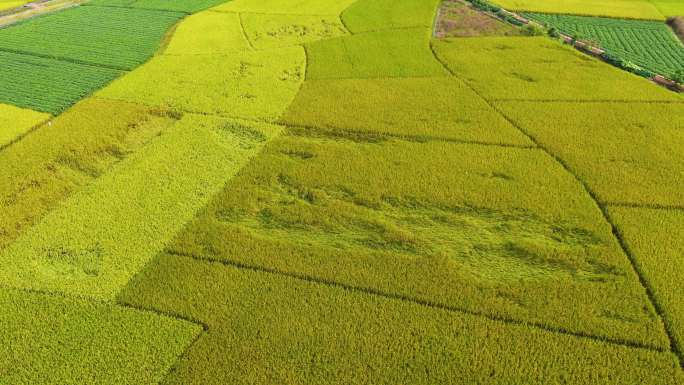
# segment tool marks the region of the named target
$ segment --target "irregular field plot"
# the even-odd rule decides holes
[[[684,290],[684,284],[681,278],[684,274],[684,261],[682,257],[684,253],[684,211],[671,211],[640,208],[631,208],[611,207],[609,211],[625,239],[645,277],[653,289],[654,294],[664,311],[666,322],[670,325],[677,347],[680,351],[684,348],[684,308],[681,301],[681,294]]]
[[[302,44],[308,42],[327,39],[348,34],[338,17],[330,16],[290,15],[274,15],[246,13],[240,15],[245,29],[245,33],[255,48],[261,49],[276,48]]]
[[[219,384],[399,384],[498,384],[503,385],[536,383],[603,384],[675,384],[684,380],[673,355],[619,346],[516,326],[376,296],[365,295],[289,278],[165,255],[156,259],[124,292],[120,300],[133,305],[174,312],[205,321],[209,329],[180,361],[168,384],[198,385]]]
[[[12,51],[18,51],[90,64],[107,66],[127,70],[134,68],[148,59],[157,49],[162,38],[168,29],[184,15],[178,13],[162,12],[143,10],[106,7],[82,6],[31,19],[20,24],[0,30],[0,48]]]
[[[680,96],[633,74],[617,70],[611,66],[544,37],[478,37],[465,39],[446,39],[433,42],[433,46],[439,58],[458,76],[465,80],[480,93],[490,99],[561,100],[573,101],[578,100],[683,100]]]
[[[684,160],[681,155],[684,144],[684,103],[657,104],[653,103],[558,103],[508,102],[499,104],[501,109],[542,144],[566,162],[598,195],[602,201],[642,204],[684,205],[684,193],[681,182],[684,177]]]
[[[6,385],[77,384],[107,385],[112,384],[137,384],[152,385],[160,382],[171,366],[202,330],[198,325],[154,314],[107,304],[99,304],[83,300],[37,294],[0,288],[0,326],[3,342],[0,346],[0,382]]]
[[[430,29],[419,28],[394,31],[371,32],[312,43],[307,46],[307,79],[346,78],[424,77],[429,76],[447,76],[447,72],[441,64],[436,60],[429,47]]]
[[[0,149],[24,134],[37,125],[47,120],[51,115],[43,113],[31,110],[19,108],[11,105],[4,104],[0,104]]]
[[[664,4],[669,0],[494,0],[493,2],[510,10],[550,13],[572,14],[592,16],[601,16],[644,19],[651,19],[660,20],[664,19],[664,14],[660,12],[657,5]]]
[[[196,55],[178,56],[166,55],[158,56],[146,64],[99,92],[100,96],[152,105],[168,106],[180,110],[254,119],[273,120],[277,119],[296,94],[304,77],[305,53],[300,46],[274,51],[245,52],[223,55]]]
[[[350,5],[358,0],[262,0],[258,1],[250,0],[232,0],[213,8],[214,11],[229,12],[247,12],[273,14],[317,15],[324,15],[337,16]]]
[[[514,26],[491,17],[457,0],[446,0],[440,6],[440,11],[435,30],[436,32],[435,36],[439,38],[456,37],[491,36],[515,36],[523,34],[523,29]]]
[[[62,111],[80,99],[103,86],[120,75],[120,71],[110,69],[84,65],[26,55],[4,52],[0,52],[0,103],[13,104],[20,107],[56,114]]]
[[[342,18],[346,26],[354,33],[392,29],[396,29],[414,27],[419,27],[432,28],[435,11],[440,0],[404,0],[400,1],[392,0],[358,0],[343,12]]]
[[[202,12],[190,16],[178,25],[164,53],[170,55],[184,55],[228,53],[241,50],[248,50],[250,46],[243,33],[240,20],[240,15],[230,13]]]
[[[533,145],[527,138],[500,116],[459,80],[447,77],[441,78],[389,79],[339,80],[307,81],[280,121],[288,125],[311,127],[325,131],[343,134],[351,132],[374,135],[390,134],[408,137],[441,138],[483,142],[528,145]]]
[[[166,243],[243,165],[261,147],[268,137],[258,129],[264,125],[245,124],[209,117],[191,115],[184,118],[142,150],[131,155],[114,169],[68,200],[1,252],[0,283],[14,287],[58,291],[108,300],[113,298],[121,287],[156,254],[162,250]],[[265,130],[273,130],[272,126],[264,126]]]
[[[684,46],[678,38],[666,24],[659,21],[625,20],[606,18],[543,14],[525,14],[526,17],[539,21],[571,35],[598,42],[600,46],[610,54],[617,55],[651,71],[671,77],[677,70],[684,69]]]
[[[665,335],[643,290],[597,208],[572,177],[539,150],[502,148],[432,142],[422,144],[401,142],[366,143],[287,136],[271,143],[265,152],[246,167],[177,238],[168,250],[176,253],[269,268],[507,318],[513,318],[653,346],[667,346]]]

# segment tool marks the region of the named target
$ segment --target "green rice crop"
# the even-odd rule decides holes
[[[182,56],[164,55],[158,56],[125,77],[114,82],[97,94],[104,97],[153,105],[166,106],[185,111],[196,112],[254,119],[276,120],[294,98],[304,77],[305,55],[303,47],[291,47],[275,51],[239,52],[227,55],[188,55]]]
[[[433,42],[433,46],[439,58],[456,74],[488,99],[564,100],[568,101],[585,100],[669,100],[682,101],[681,97],[638,76],[618,69],[545,37],[480,37],[463,39],[446,39]]]
[[[358,0],[261,0],[257,1],[251,0],[232,0],[211,9],[223,12],[246,12],[272,14],[316,15],[324,15],[337,16],[349,6]]]
[[[493,2],[507,9],[512,10],[546,13],[555,13],[579,15],[643,19],[663,20],[665,15],[657,8],[672,1],[679,1],[677,0],[493,0]]]
[[[432,28],[436,10],[440,0],[404,0],[400,1],[392,0],[358,0],[343,12],[342,17],[343,21],[350,31],[354,33],[414,27]]]
[[[542,144],[566,162],[596,193],[601,201],[608,202],[624,202],[642,204],[681,205],[684,201],[684,192],[678,175],[684,175],[684,159],[680,156],[684,143],[684,103],[658,104],[654,103],[559,103],[508,102],[499,104],[501,109]]]
[[[4,104],[0,104],[0,148],[4,147],[39,124],[48,120],[51,115],[27,109],[20,108],[10,105]]]
[[[112,299],[120,288],[157,253],[162,250],[167,241],[221,188],[264,143],[275,128],[264,124],[247,124],[199,115],[187,115],[176,124],[144,148],[123,160],[112,170],[67,200],[0,253],[2,264],[0,271],[0,282],[8,286],[61,292],[104,299]]]
[[[684,46],[680,40],[666,24],[659,21],[627,20],[608,18],[588,17],[561,15],[527,13],[525,16],[559,30],[572,36],[598,43],[608,54],[625,59],[645,69],[667,76],[671,76],[678,70],[684,70]]]
[[[159,383],[176,360],[200,333],[203,328],[192,323],[110,304],[96,303],[90,301],[4,289],[0,289],[0,326],[3,342],[0,347],[0,383],[7,385],[87,384],[92,385],[131,384],[151,385]]]
[[[248,50],[250,46],[243,33],[240,20],[240,15],[231,13],[202,12],[186,18],[175,30],[164,52],[169,55],[187,55],[228,53],[241,50]]]
[[[0,30],[0,49],[28,53],[70,61],[110,67],[125,70],[129,70],[145,62],[157,49],[162,38],[168,29],[182,17],[182,13],[161,12],[138,9],[131,9],[87,6],[74,8],[31,19],[14,26]]]
[[[276,48],[302,44],[308,42],[327,39],[348,34],[337,16],[284,15],[275,15],[247,13],[241,15],[246,35],[256,49]]]
[[[0,103],[12,104],[24,108],[56,114],[62,111],[80,99],[109,82],[120,75],[120,71],[92,66],[83,65],[56,60],[0,51]]]
[[[673,385],[684,380],[673,353],[636,349],[529,328],[376,296],[364,294],[276,275],[197,261],[182,257],[161,255],[124,290],[119,300],[141,307],[167,311],[202,320],[209,328],[180,360],[165,385],[250,384],[481,384],[504,385],[542,384],[626,384]]]
[[[639,267],[652,288],[657,300],[663,308],[665,320],[670,327],[679,351],[684,350],[684,308],[681,301],[681,294],[684,290],[684,284],[681,279],[684,274],[684,262],[681,257],[684,253],[684,212],[642,208],[610,207],[609,212],[616,223],[628,246],[632,251]]]
[[[170,252],[271,269],[490,315],[546,325],[550,327],[664,348],[668,343],[662,325],[597,206],[583,190],[581,185],[551,158],[539,150],[435,142],[413,143],[398,141],[370,142],[284,136],[271,142],[262,155],[249,164],[171,244]]]
[[[90,0],[86,5],[107,6],[133,8],[168,11],[173,12],[194,13],[214,6],[225,2],[228,0]]]
[[[436,138],[507,144],[532,145],[530,141],[456,78],[441,78],[329,80],[306,81],[298,95],[280,120],[287,125],[313,127],[320,131],[377,135],[389,134],[407,137]]]
[[[326,40],[313,43],[307,45],[308,64],[307,69],[307,79],[346,78],[422,77],[429,76],[444,76],[448,74],[442,65],[436,60],[429,47],[430,29],[418,28],[393,31],[372,32]]]

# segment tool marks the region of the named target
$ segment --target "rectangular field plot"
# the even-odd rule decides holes
[[[409,137],[440,138],[479,142],[526,145],[533,145],[528,139],[499,115],[459,80],[447,77],[443,78],[332,80],[306,81],[296,98],[280,120],[288,125],[309,127],[328,132],[379,135],[388,134]]]
[[[246,12],[270,14],[318,15],[338,16],[350,5],[358,0],[262,0],[258,1],[250,0],[231,0],[213,8],[212,10],[224,12]]]
[[[386,31],[365,33],[316,42],[307,45],[307,79],[356,78],[420,77],[435,76],[445,76],[449,73],[435,58],[430,49],[430,29],[422,28],[394,31]]]
[[[119,299],[134,306],[175,313],[207,323],[208,329],[180,361],[165,383],[170,385],[279,384],[375,384],[384,385],[483,384],[500,385],[523,384],[629,384],[674,385],[684,381],[674,354],[631,348],[529,328],[371,295],[363,294],[301,280],[192,260],[188,258],[163,255],[159,257],[128,286]]]
[[[183,56],[165,55],[158,56],[145,65],[137,69],[98,93],[103,97],[152,105],[165,106],[185,111],[263,120],[276,120],[294,98],[304,77],[306,56],[302,47],[290,47],[284,49],[253,52],[240,52],[223,55],[187,55]]]
[[[602,16],[641,19],[649,19],[660,20],[664,19],[664,15],[658,8],[661,4],[679,0],[495,0],[492,2],[510,10],[525,11],[547,13],[555,13],[594,16]]]
[[[84,65],[26,55],[4,52],[0,52],[0,103],[12,104],[20,107],[48,113],[57,114],[77,101],[93,92],[120,75],[120,71],[110,69]]]
[[[26,133],[39,124],[49,119],[50,115],[27,109],[20,108],[10,105],[4,104],[0,104],[0,149],[4,147]]]
[[[607,18],[573,16],[565,15],[538,14],[527,13],[526,17],[546,24],[572,36],[581,36],[581,38],[596,42],[609,54],[616,55],[632,62],[645,69],[670,77],[678,70],[684,69],[684,46],[678,38],[666,24],[660,21],[626,20]]]
[[[4,289],[0,289],[0,328],[3,342],[0,346],[0,383],[7,385],[89,384],[94,385],[129,384],[156,385],[162,380],[171,366],[202,330],[202,326],[148,312],[140,311],[115,305]]]
[[[684,147],[684,103],[558,103],[508,102],[498,104],[504,112],[552,152],[566,162],[598,195],[600,200],[607,202],[670,205],[684,205],[684,192],[681,181],[684,176],[684,160],[681,155]]]
[[[222,54],[251,49],[249,43],[245,37],[241,26],[240,15],[231,13],[203,12],[185,18],[176,28],[163,54],[172,55]]]
[[[684,290],[684,283],[682,279],[684,272],[684,211],[671,211],[641,208],[610,207],[609,212],[624,237],[627,244],[633,253],[639,267],[652,288],[656,299],[663,309],[665,321],[669,326],[679,352],[684,348],[684,306],[681,301],[681,294]]]
[[[255,48],[260,49],[276,48],[302,44],[309,42],[328,39],[339,36],[346,35],[347,31],[336,16],[285,15],[274,15],[250,13],[245,13],[240,15],[247,36]]]
[[[320,279],[471,311],[656,347],[668,346],[666,336],[644,291],[600,211],[578,182],[550,157],[536,149],[515,149],[439,142],[413,143],[396,141],[372,142],[284,137],[275,140],[237,176],[179,236],[168,249],[175,253],[254,266]]]
[[[392,0],[358,0],[343,12],[342,17],[343,21],[350,31],[354,33],[415,27],[432,28],[435,14],[440,0],[404,0],[400,1]]]
[[[458,76],[464,79],[479,92],[489,99],[560,100],[572,101],[581,100],[684,100],[681,96],[651,83],[647,80],[638,76],[618,69],[545,37],[484,37],[482,38],[452,39],[433,41],[433,46],[439,58]]]
[[[277,129],[269,125],[237,122],[199,115],[186,115],[180,121],[141,150],[128,157],[106,174],[67,200],[0,253],[0,282],[6,286],[63,292],[80,296],[111,300],[135,273],[164,248],[166,244],[195,214],[261,147]]]
[[[177,13],[106,7],[82,6],[31,19],[15,26],[0,30],[0,49],[30,53],[64,60],[129,70],[146,61],[157,49],[162,38],[170,27],[184,15]]]

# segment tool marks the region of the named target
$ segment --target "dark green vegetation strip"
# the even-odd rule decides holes
[[[644,291],[595,204],[583,192],[582,187],[555,162],[538,150],[431,142],[422,144],[390,141],[371,143],[286,136],[273,142],[261,156],[247,166],[169,248],[172,252],[274,269],[478,313],[535,323],[556,330],[565,330],[633,344],[665,348],[668,340]]]
[[[3,385],[51,384],[84,384],[93,385],[126,384],[155,385],[162,379],[176,359],[203,329],[199,326],[188,322],[109,304],[99,304],[83,300],[44,295],[12,290],[0,289],[0,333],[2,341],[0,345],[0,381]]]
[[[664,210],[644,208],[611,207],[609,211],[634,255],[641,270],[651,286],[655,297],[662,308],[666,320],[675,341],[676,349],[680,352],[684,352],[684,307],[681,301],[681,294],[684,290],[684,258],[684,210]]]
[[[342,13],[342,20],[346,26],[352,33],[356,33],[372,31],[419,27],[432,28],[436,8],[440,0],[404,0],[400,1],[392,0],[358,0]]]
[[[658,21],[634,20],[607,18],[533,13],[525,13],[524,16],[547,25],[582,40],[587,40],[598,43],[609,55],[621,57],[645,69],[670,77],[678,70],[684,70],[684,46],[665,23]]]
[[[435,138],[499,144],[532,145],[530,141],[499,115],[458,79],[441,77],[433,78],[321,80],[306,82],[295,99],[281,119],[284,124],[311,127],[337,133],[351,132],[374,135],[388,134],[412,138]]]
[[[679,175],[684,175],[684,160],[681,155],[684,147],[684,103],[560,103],[502,102],[497,103],[504,112],[538,141],[567,163],[596,193],[601,201],[638,204],[673,205],[684,205],[684,193]]]
[[[79,64],[46,58],[0,51],[0,103],[13,104],[20,107],[57,114],[74,102],[100,88],[122,73],[117,70]]]
[[[93,5],[134,8],[156,10],[162,10],[175,12],[192,13],[206,9],[225,2],[228,0],[92,0],[87,4]]]
[[[385,298],[363,294],[275,275],[202,262],[182,257],[162,255],[133,281],[119,298],[125,303],[199,319],[207,323],[208,329],[181,360],[165,384],[191,385],[230,384],[492,384],[508,385],[540,383],[549,384],[677,384],[684,380],[673,355],[566,336]]]
[[[67,10],[32,19],[6,29],[0,29],[0,50],[14,50],[37,55],[125,70],[129,70],[143,63],[156,51],[162,38],[168,29],[182,17],[181,13],[160,12],[137,9],[95,7],[87,6]]]

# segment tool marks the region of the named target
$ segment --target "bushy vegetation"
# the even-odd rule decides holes
[[[424,28],[418,28],[364,33],[317,42],[307,45],[307,79],[354,78],[420,77],[433,76],[446,76],[448,73],[430,51],[429,42],[431,30]]]
[[[187,258],[163,255],[138,276],[119,298],[125,303],[163,311],[173,311],[205,322],[209,329],[190,349],[164,384],[168,385],[251,384],[295,383],[300,384],[493,384],[504,385],[538,383],[601,384],[609,383],[671,385],[684,380],[673,354],[612,345],[589,339],[581,339],[427,307],[398,300],[357,293],[315,283],[259,272],[197,261]]]
[[[10,28],[0,29],[0,49],[28,53],[70,61],[110,67],[125,70],[129,70],[143,63],[157,50],[160,41],[168,29],[183,16],[179,13],[150,11],[146,10],[88,6],[74,8],[31,19]]]
[[[628,18],[662,20],[677,8],[682,8],[677,5],[678,0],[631,0],[627,1],[623,0],[491,0],[495,3],[509,10],[545,13],[551,13]],[[658,9],[662,6],[662,11]]]
[[[48,120],[50,115],[27,109],[23,109],[10,105],[4,104],[0,104],[0,150],[13,141],[20,137],[39,124]]]
[[[684,69],[684,47],[666,24],[658,21],[630,20],[562,15],[527,13],[526,17],[543,23],[569,35],[596,42],[608,55],[621,58],[647,70],[670,77],[678,70]]]
[[[432,28],[433,24],[435,11],[440,1],[441,0],[405,0],[401,1],[387,0],[358,0],[346,9],[342,14],[342,20],[352,33],[356,33],[407,28],[413,27]]]
[[[684,144],[684,104],[630,103],[552,103],[538,104],[530,102],[511,102],[499,104],[503,111],[540,142],[565,161],[597,194],[603,202],[626,202],[638,204],[680,205],[684,200],[684,192],[681,187],[681,180],[672,176],[684,174],[684,160],[679,155]]]
[[[3,342],[0,346],[0,382],[9,385],[38,384],[87,384],[98,385],[121,384],[138,384],[151,385],[158,384],[178,357],[203,329],[198,325],[149,312],[139,311],[110,304],[98,303],[85,300],[4,289],[0,290],[0,326]]]
[[[342,135],[393,135],[412,138],[432,139],[436,138],[480,142],[525,145],[533,145],[530,141],[498,114],[460,81],[452,78],[405,78],[401,79],[363,79],[307,81],[282,118],[283,123],[292,126],[310,127]]]
[[[438,56],[457,76],[462,78],[486,98],[493,99],[549,100],[620,100],[659,100],[682,101],[681,97],[665,89],[651,86],[646,79],[642,79],[633,74],[618,71],[597,59],[592,58],[544,37],[477,37],[465,39],[446,39],[433,42],[433,46]]]

